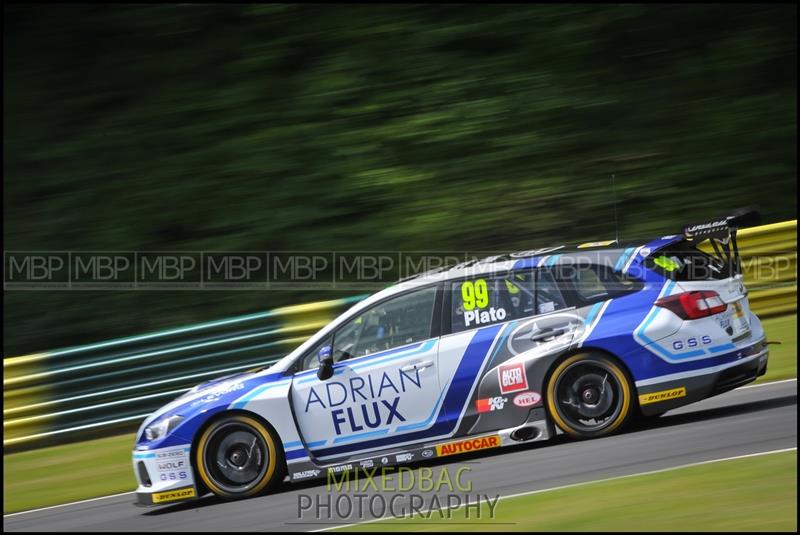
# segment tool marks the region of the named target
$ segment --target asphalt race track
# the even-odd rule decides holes
[[[741,389],[677,410],[616,436],[588,441],[573,441],[561,436],[552,441],[460,457],[416,466],[430,466],[436,482],[440,470],[447,468],[453,477],[458,467],[470,467],[466,477],[474,485],[468,495],[486,494],[493,497],[655,470],[702,461],[788,448],[797,447],[797,382],[789,381]],[[338,496],[337,492],[327,490],[325,480],[301,485],[285,485],[274,494],[238,502],[225,502],[210,496],[192,503],[149,509],[135,508],[131,494],[4,517],[4,529],[57,531],[72,530],[201,531],[309,531],[349,523],[334,512],[316,518],[313,509],[299,514],[300,502]],[[438,493],[446,504],[446,494],[465,494],[445,488]],[[386,502],[396,493],[386,492]],[[349,522],[359,521],[353,515]],[[421,493],[427,500],[431,494]],[[374,494],[372,487],[365,494]],[[393,485],[398,484],[395,473]]]

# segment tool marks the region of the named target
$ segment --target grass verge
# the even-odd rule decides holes
[[[13,512],[134,490],[136,486],[132,468],[131,453],[134,442],[134,434],[129,434],[4,455],[3,491],[4,501],[4,514]]]
[[[768,341],[780,341],[781,345],[770,345],[770,353],[767,373],[755,382],[760,383],[797,377],[797,314],[792,314],[763,320],[763,326],[767,335]]]
[[[659,473],[594,483],[501,500],[496,503],[492,519],[488,505],[481,507],[481,518],[473,507],[468,518],[465,508],[449,511],[433,511],[427,519],[420,516],[389,520],[346,527],[342,531],[491,531],[495,529],[506,531],[710,531],[797,531],[797,455],[795,451],[681,468]]]
[[[4,513],[12,512],[133,490],[135,485],[130,458],[130,454],[134,440],[133,434],[118,436],[18,453],[4,456]],[[797,340],[796,335],[797,315],[792,315],[768,319],[763,322],[769,340],[781,341],[782,345],[771,345],[768,373],[757,381],[765,382],[797,377]]]

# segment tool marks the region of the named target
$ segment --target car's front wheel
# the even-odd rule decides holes
[[[195,452],[195,466],[204,485],[216,495],[230,499],[244,498],[257,495],[278,483],[283,477],[283,451],[277,444],[274,433],[265,425],[257,419],[247,415],[236,414],[226,416],[211,423],[200,435]]]
[[[560,362],[551,375],[547,384],[546,401],[549,414],[561,430],[577,438],[591,438],[607,435],[618,429],[628,421],[635,409],[630,380],[617,362],[609,357],[599,353],[583,353],[573,355]]]

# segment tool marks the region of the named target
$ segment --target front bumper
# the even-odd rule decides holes
[[[196,487],[190,486],[166,491],[150,493],[136,492],[136,498],[135,505],[145,507],[156,505],[161,505],[192,500],[199,497]]]
[[[133,469],[138,483],[135,505],[146,506],[168,504],[195,499],[199,497],[190,459],[190,444],[152,450],[138,449],[133,451]]]

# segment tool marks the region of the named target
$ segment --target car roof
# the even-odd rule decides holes
[[[550,247],[498,255],[482,259],[476,259],[456,265],[432,270],[411,276],[381,290],[356,303],[268,370],[281,370],[289,366],[292,361],[348,318],[384,299],[413,289],[445,281],[480,275],[541,266],[548,267],[563,264],[573,264],[577,261],[585,262],[587,258],[593,263],[605,263],[614,266],[624,259],[636,258],[640,251],[645,256],[653,251],[682,239],[682,235],[671,235],[649,240],[642,240],[626,243],[619,243],[613,240]]]
[[[476,275],[542,266],[548,267],[563,264],[573,264],[578,260],[590,259],[594,262],[610,259],[616,260],[623,254],[629,254],[637,249],[651,248],[655,249],[682,239],[678,234],[659,238],[620,243],[615,240],[600,241],[550,247],[521,251],[472,260],[458,264],[413,275],[384,290],[400,290],[427,284]]]

